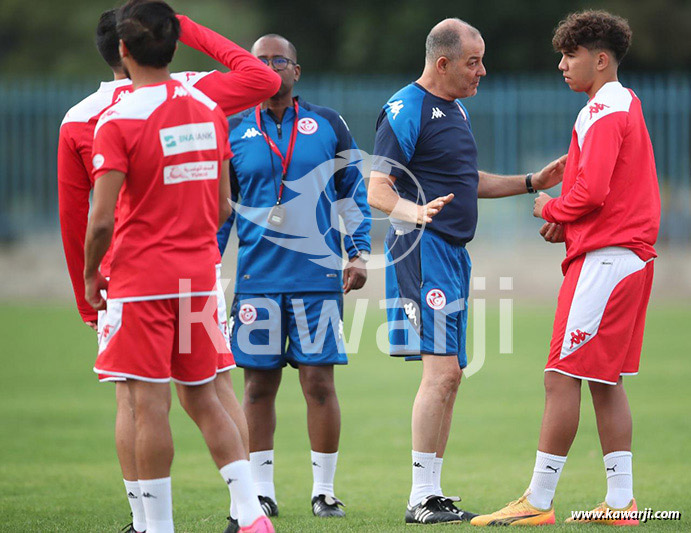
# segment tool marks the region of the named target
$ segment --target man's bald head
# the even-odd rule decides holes
[[[251,51],[256,56],[255,50],[262,41],[269,40],[273,40],[282,42],[285,46],[287,51],[286,57],[296,62],[297,62],[297,51],[295,45],[286,38],[278,34],[272,33],[261,36],[253,45]]]
[[[458,59],[461,55],[463,42],[475,38],[481,37],[480,31],[467,23],[457,18],[448,18],[443,20],[433,27],[426,39],[426,63],[433,64],[442,56],[452,59]]]

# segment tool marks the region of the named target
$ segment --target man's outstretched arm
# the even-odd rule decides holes
[[[491,174],[483,171],[479,171],[478,198],[496,198],[512,196],[522,194],[528,192],[526,185],[526,175],[511,175],[511,176]],[[532,185],[535,190],[541,190],[548,189],[556,185],[562,181],[567,156],[565,155],[553,161],[532,176]]]

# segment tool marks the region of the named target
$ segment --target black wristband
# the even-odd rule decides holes
[[[533,194],[537,192],[533,187],[532,185],[532,181],[533,173],[528,173],[525,178],[526,188],[527,188],[527,192]]]

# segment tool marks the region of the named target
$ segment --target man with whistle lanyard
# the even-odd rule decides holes
[[[365,183],[356,167],[345,164],[353,158],[336,155],[357,148],[342,117],[336,112],[293,97],[293,87],[301,75],[294,46],[283,37],[271,33],[256,41],[251,52],[280,75],[283,81],[277,94],[256,108],[230,120],[230,141],[234,154],[230,167],[231,191],[236,208],[239,243],[235,296],[230,319],[233,351],[237,364],[245,369],[244,408],[250,432],[250,460],[257,491],[268,516],[278,514],[273,480],[275,415],[275,400],[285,364],[297,367],[306,402],[314,482],[311,496],[312,512],[319,517],[345,516],[341,503],[335,496],[333,487],[340,433],[340,411],[334,383],[334,365],[347,364],[342,331],[343,293],[362,288],[366,280],[366,265],[370,250],[370,211],[367,204]],[[333,207],[350,204],[344,219],[348,234],[344,238],[332,225]],[[231,217],[218,234],[219,248],[224,252],[235,217]],[[348,263],[343,269],[342,245],[347,253]],[[317,258],[326,255],[335,260],[326,263]]]

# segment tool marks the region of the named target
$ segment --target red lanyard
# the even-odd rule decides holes
[[[293,121],[293,125],[289,142],[287,153],[285,157],[281,153],[277,145],[262,128],[261,123],[261,105],[255,107],[255,116],[258,128],[272,152],[278,156],[282,164],[282,170],[280,188],[278,194],[277,204],[280,204],[283,192],[285,178],[287,174],[288,168],[291,161],[295,145],[297,134],[298,108],[299,109],[297,98],[294,101],[294,111],[295,115]]]

